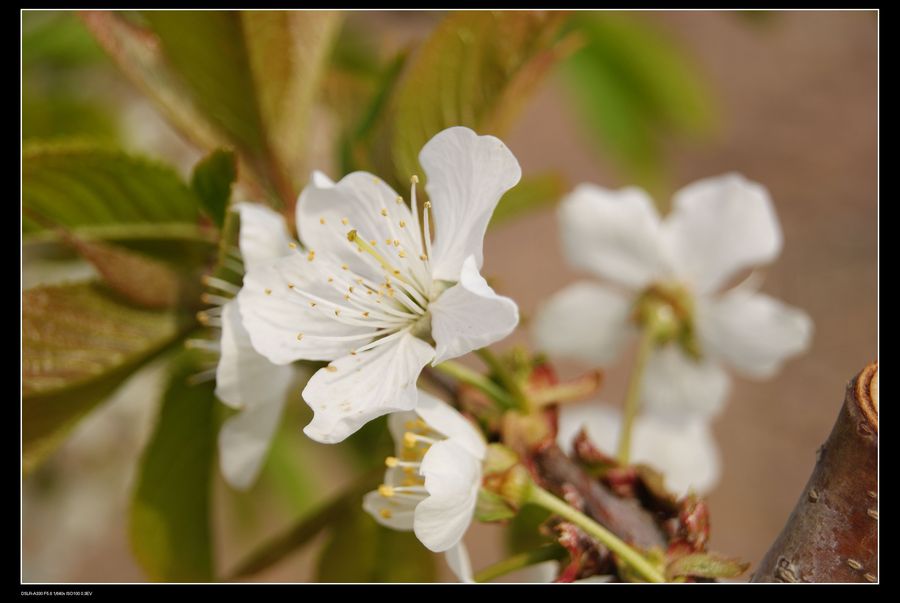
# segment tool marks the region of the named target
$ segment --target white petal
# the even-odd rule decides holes
[[[370,254],[360,253],[357,245],[348,239],[348,232],[354,229],[363,240],[376,242],[375,248],[396,266],[402,261],[398,256],[401,248],[406,247],[408,261],[416,260],[422,252],[421,237],[412,226],[414,222],[408,207],[403,203],[397,203],[398,194],[382,180],[367,172],[353,172],[334,184],[321,175],[313,178],[301,194],[298,201],[296,217],[299,236],[306,247],[315,251],[318,257],[328,257],[338,264],[345,263],[356,273],[377,282],[383,277],[384,271]],[[402,247],[387,246],[386,239],[402,241]],[[414,238],[407,246],[404,233]],[[401,230],[400,221],[406,224]]]
[[[261,204],[251,203],[240,203],[235,207],[240,214],[239,246],[244,264],[246,270],[272,261],[285,256],[292,252],[289,245],[292,241],[282,215]]]
[[[298,360],[330,360],[341,356],[366,343],[365,339],[346,341],[334,338],[359,335],[372,332],[374,328],[347,325],[333,319],[331,309],[322,304],[312,307],[309,299],[301,294],[301,290],[311,293],[334,303],[343,304],[341,292],[327,284],[328,273],[326,263],[319,259],[309,263],[306,257],[296,252],[271,264],[250,269],[244,277],[244,284],[237,297],[244,325],[249,333],[254,348],[275,364],[284,364]]]
[[[452,439],[474,457],[483,460],[486,453],[486,444],[479,430],[474,427],[466,418],[450,405],[423,390],[419,390],[416,412],[425,422],[428,426],[448,438]]]
[[[660,252],[660,219],[651,199],[644,191],[633,187],[616,190],[610,190],[589,184],[581,184],[562,201],[559,211],[562,241],[567,258],[571,264],[631,289],[643,288],[665,271]]]
[[[714,291],[740,270],[770,262],[779,255],[782,244],[782,236],[779,223],[767,191],[763,186],[749,181],[737,174],[729,174],[724,176],[697,181],[675,194],[673,201],[673,210],[663,226],[664,238],[679,276],[691,283],[699,293]]]
[[[813,331],[813,323],[807,314],[766,295],[754,293],[744,290],[732,290],[716,300],[703,300],[697,310],[697,330],[704,350],[726,360],[740,372],[751,377],[766,378],[775,374],[783,361],[808,349]]]
[[[223,402],[236,409],[267,404],[273,400],[282,400],[292,379],[293,373],[292,369],[273,364],[253,348],[248,334],[241,321],[237,302],[231,301],[223,305],[222,318],[222,329],[220,343],[221,351],[216,373],[216,396]]]
[[[363,426],[366,422],[386,414],[415,408],[417,400],[416,381],[423,367],[433,358],[434,350],[430,345],[411,335],[405,334],[389,342],[361,353],[342,357],[316,372],[303,391],[303,398],[314,411],[314,418],[303,430],[310,438],[323,443],[335,443],[340,442]]]
[[[402,531],[409,531],[413,530],[414,513],[416,505],[415,501],[402,497],[383,497],[377,490],[365,494],[363,501],[363,508],[380,524],[392,529]]]
[[[443,292],[429,307],[432,317],[432,336],[436,343],[436,353],[435,364],[457,357],[505,338],[515,329],[519,319],[518,308],[514,301],[507,297],[497,295],[479,273],[474,256],[469,256],[462,265],[458,284]]]
[[[467,549],[461,540],[457,545],[452,547],[445,552],[445,559],[450,569],[460,582],[467,583],[474,583],[474,574]]]
[[[431,494],[416,507],[414,529],[417,537],[426,547],[435,552],[445,551],[458,543],[471,523],[481,482],[481,461],[467,453],[465,449],[452,440],[445,440],[432,445],[423,458],[420,471],[425,478],[425,488]]]
[[[646,464],[660,471],[664,475],[667,489],[682,497],[692,488],[700,494],[706,493],[717,483],[720,473],[720,461],[718,451],[706,421],[694,420],[674,422],[647,413],[638,416],[633,427],[631,457],[632,462]],[[619,440],[622,420],[621,413],[616,409],[594,402],[577,405],[564,405],[560,409],[557,441],[564,450],[571,451],[572,439],[584,425],[593,443],[602,451],[610,455],[615,455]]]
[[[521,169],[516,159],[503,142],[492,136],[480,136],[466,127],[451,127],[435,135],[423,148],[418,158],[427,178],[426,190],[432,205],[435,228],[431,259],[432,272],[435,279],[457,281],[463,263],[468,256],[473,255],[478,269],[483,265],[482,246],[485,232],[496,205],[505,192],[517,184],[521,176]]]
[[[685,355],[675,344],[670,344],[653,352],[647,364],[643,383],[644,399],[647,411],[659,414],[674,420],[684,421],[697,417],[711,417],[720,410],[730,390],[730,380],[728,376],[716,362],[706,357],[698,362]]]
[[[553,295],[540,310],[535,320],[534,336],[538,346],[551,354],[581,360],[593,365],[606,365],[616,359],[629,335],[636,331],[630,322],[632,301],[612,289],[592,282],[583,281],[571,285]]]
[[[287,393],[284,388],[271,383],[269,392],[265,388],[259,392],[261,397],[267,398],[255,406],[249,407],[224,422],[218,437],[221,470],[226,481],[234,487],[243,490],[249,488],[255,480],[266,456],[276,428],[279,422]],[[290,375],[290,367],[276,367],[283,373]]]

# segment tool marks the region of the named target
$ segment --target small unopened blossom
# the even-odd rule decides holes
[[[546,304],[536,322],[535,336],[545,351],[603,365],[615,359],[631,336],[652,319],[660,341],[648,361],[643,382],[646,409],[683,418],[690,415],[711,416],[721,407],[731,384],[721,364],[728,364],[741,374],[757,379],[773,376],[785,360],[808,349],[813,329],[811,319],[803,312],[755,290],[754,278],[723,291],[743,271],[767,264],[778,256],[782,247],[782,233],[766,189],[735,174],[698,181],[676,193],[671,213],[662,221],[647,193],[634,187],[613,191],[584,183],[562,202],[559,212],[564,249],[569,263],[609,282],[580,281],[560,291]]]
[[[380,523],[392,529],[412,531],[426,547],[435,552],[447,552],[449,563],[454,564],[467,553],[458,547],[473,518],[482,480],[482,464],[486,454],[486,444],[479,431],[452,407],[424,391],[420,391],[416,411],[391,414],[388,420],[396,448],[396,455],[388,458],[384,482],[379,488],[364,497],[363,508]]]
[[[691,490],[699,494],[705,494],[715,486],[720,477],[721,465],[718,450],[707,421],[702,418],[693,418],[686,421],[673,422],[652,414],[638,416],[632,429],[630,461],[636,464],[646,464],[662,473],[667,490],[680,497],[685,496]],[[613,455],[621,433],[622,415],[617,409],[593,402],[563,405],[559,409],[557,442],[564,451],[571,453],[574,438],[583,427],[592,443],[605,453]]]
[[[223,402],[239,412],[225,421],[219,433],[219,454],[221,471],[227,482],[235,488],[248,489],[256,479],[278,424],[289,389],[294,379],[294,370],[289,366],[275,365],[255,350],[242,323],[236,300],[223,301],[219,314],[205,319],[222,329],[217,348],[219,359],[216,369],[216,395]],[[266,265],[290,253],[290,238],[283,219],[279,214],[261,205],[242,203],[236,206],[241,218],[239,245],[244,267],[248,269]],[[237,287],[216,279],[209,279],[209,284],[227,294],[237,293]]]
[[[296,213],[299,236],[305,246],[276,263],[248,270],[239,299],[242,318],[256,350],[278,365],[300,360],[329,361],[327,366],[316,372],[302,393],[315,416],[304,432],[323,444],[339,442],[379,415],[416,408],[416,381],[423,367],[457,357],[506,337],[518,323],[518,309],[514,301],[496,294],[481,275],[483,237],[495,206],[503,194],[518,182],[521,174],[517,160],[500,140],[457,126],[440,132],[426,144],[418,157],[428,179],[425,188],[431,201],[425,202],[420,220],[415,175],[412,179],[409,205],[381,179],[364,172],[353,172],[335,183],[317,172],[298,200]]]

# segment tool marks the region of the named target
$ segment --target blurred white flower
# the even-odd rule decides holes
[[[614,191],[583,183],[562,202],[559,212],[564,249],[570,264],[611,281],[616,288],[589,281],[578,282],[557,293],[542,310],[536,322],[535,335],[539,345],[549,352],[601,365],[613,361],[637,326],[634,319],[639,305],[652,299],[677,328],[668,342],[654,350],[648,362],[642,387],[646,409],[683,418],[689,415],[712,416],[721,406],[729,390],[729,377],[718,363],[726,362],[743,375],[756,378],[770,378],[788,357],[801,353],[809,347],[813,326],[807,314],[754,290],[749,281],[720,294],[719,290],[743,270],[773,261],[782,250],[781,231],[768,194],[763,187],[734,174],[698,181],[675,194],[672,212],[663,221],[644,191],[632,187]]]
[[[449,564],[460,566],[462,557],[468,558],[465,550],[460,550],[462,537],[472,521],[481,485],[482,465],[486,452],[486,444],[479,431],[451,406],[423,391],[419,391],[419,400],[415,412],[394,413],[389,418],[389,427],[395,442],[397,456],[387,458],[384,484],[364,497],[363,506],[379,523],[395,530],[413,530],[420,541],[429,549],[436,552],[446,551]]]
[[[679,497],[685,496],[690,489],[699,494],[707,494],[716,484],[720,476],[720,459],[716,445],[706,420],[695,419],[684,422],[672,422],[650,414],[645,414],[637,418],[633,427],[631,441],[630,462],[650,465],[664,475],[666,488]],[[590,402],[574,405],[564,405],[559,408],[557,442],[564,451],[571,454],[573,440],[580,430],[584,427],[593,444],[601,451],[613,457],[621,431],[622,416],[618,410],[605,405]]]
[[[503,194],[518,182],[521,174],[517,160],[498,138],[478,136],[467,128],[453,127],[438,134],[424,146],[418,158],[426,173],[428,198],[420,224],[414,176],[410,208],[386,183],[368,173],[354,172],[335,183],[317,172],[298,200],[296,216],[299,235],[307,248],[269,265],[250,267],[237,301],[254,348],[278,365],[303,359],[331,361],[315,374],[304,389],[303,398],[316,414],[304,431],[309,437],[324,443],[340,442],[376,416],[416,408],[416,379],[426,363],[436,364],[505,338],[518,324],[518,308],[512,300],[496,295],[480,274],[483,236],[495,206]],[[434,213],[435,237],[431,240],[429,212]]]
[[[216,395],[223,402],[240,412],[225,421],[219,433],[219,454],[221,471],[227,482],[237,489],[247,489],[254,483],[268,450],[279,421],[294,375],[293,367],[273,364],[252,347],[249,336],[241,321],[236,300],[230,300],[222,304],[220,317],[211,323],[221,327],[221,334],[218,349],[220,355],[216,371]],[[241,219],[239,245],[244,266],[247,270],[264,266],[291,253],[291,240],[282,217],[272,210],[258,204],[240,203],[236,207]],[[209,284],[231,293],[237,290],[228,283],[209,278]]]

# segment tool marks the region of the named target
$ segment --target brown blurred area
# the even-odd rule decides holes
[[[709,497],[713,549],[756,564],[783,526],[813,467],[816,449],[826,439],[841,403],[846,382],[877,355],[877,15],[873,12],[778,12],[753,21],[736,13],[686,12],[642,12],[690,53],[707,79],[719,110],[717,131],[703,141],[672,140],[665,149],[672,191],[699,178],[736,170],[769,188],[785,234],[783,255],[768,269],[762,291],[808,312],[816,325],[812,348],[806,355],[788,362],[776,378],[762,383],[735,378],[729,404],[713,425],[724,465],[721,481]],[[485,239],[485,272],[499,291],[519,302],[525,326],[503,346],[529,343],[527,323],[543,299],[582,276],[565,266],[554,211],[547,209],[499,226]],[[541,87],[505,139],[527,173],[558,169],[572,185],[588,181],[612,188],[631,184],[593,147],[557,79],[551,78]],[[104,535],[64,577],[52,572],[52,580],[142,581],[128,550],[123,487],[123,499],[103,521]],[[393,46],[423,36],[438,19],[438,13],[359,13],[351,18],[368,23]],[[497,526],[475,525],[465,538],[476,569],[503,557],[502,532]],[[261,581],[302,581],[311,579],[316,557],[309,548],[255,578]],[[609,368],[601,399],[611,404],[622,401],[631,360],[631,351]],[[332,470],[328,491],[336,490],[349,477]],[[564,375],[573,375],[588,367],[569,363],[558,366]],[[230,564],[242,555],[230,549],[223,554]],[[267,525],[266,535],[278,533],[280,525]],[[42,579],[37,569],[25,579]],[[323,446],[315,448],[320,457],[328,456]]]

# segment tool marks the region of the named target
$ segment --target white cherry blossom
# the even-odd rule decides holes
[[[613,361],[636,330],[635,310],[642,301],[653,298],[679,323],[679,333],[652,353],[642,382],[646,409],[684,419],[694,416],[710,416],[719,410],[729,390],[729,377],[720,364],[727,363],[742,375],[753,378],[770,378],[786,359],[807,350],[814,326],[806,313],[754,290],[753,279],[724,292],[720,290],[746,270],[766,264],[778,257],[782,247],[781,230],[766,188],[735,174],[697,181],[675,194],[672,212],[662,221],[646,192],[636,188],[609,190],[583,183],[563,200],[559,212],[564,249],[569,263],[609,282],[611,286],[588,280],[577,282],[554,295],[536,319],[535,334],[538,344],[548,352],[602,365]]]
[[[440,132],[426,144],[418,157],[428,179],[425,188],[429,196],[420,220],[414,175],[409,207],[383,180],[364,172],[351,173],[335,183],[317,172],[297,200],[297,230],[305,247],[272,264],[250,267],[237,300],[254,348],[277,365],[300,360],[329,361],[328,366],[318,371],[304,388],[303,397],[315,415],[304,431],[309,437],[324,443],[340,442],[370,420],[387,413],[414,409],[417,401],[416,379],[425,365],[439,363],[505,338],[519,322],[516,303],[493,292],[481,275],[483,237],[494,208],[503,194],[518,182],[521,172],[515,157],[498,138],[477,135],[467,128],[455,127]]]
[[[472,521],[482,480],[482,463],[486,454],[486,444],[479,431],[452,407],[424,391],[420,391],[416,411],[390,414],[389,425],[396,447],[396,456],[387,458],[384,484],[364,497],[363,506],[379,523],[396,530],[413,530],[420,541],[433,552],[446,552],[451,566],[468,553],[461,546],[461,539]]]
[[[235,488],[246,489],[253,484],[267,453],[294,378],[294,370],[289,366],[275,365],[253,349],[248,333],[242,323],[236,300],[231,300],[222,304],[219,317],[212,319],[214,324],[221,327],[221,336],[217,348],[219,359],[216,369],[216,395],[221,401],[240,412],[225,421],[219,433],[219,454],[221,471],[227,482]],[[241,203],[236,206],[241,218],[239,246],[245,269],[249,269],[266,265],[292,252],[290,245],[291,240],[282,217],[273,211],[259,204]],[[238,289],[217,279],[209,279],[211,285],[231,294]]]

